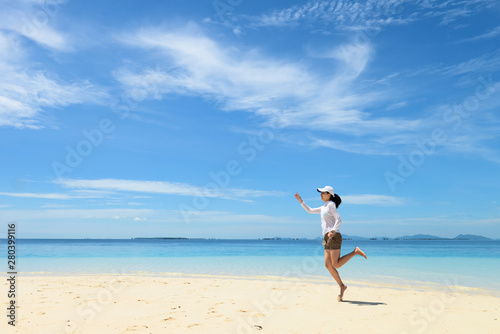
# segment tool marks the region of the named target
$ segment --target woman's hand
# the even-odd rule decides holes
[[[295,198],[301,203],[303,203],[303,201],[298,193],[295,193]]]
[[[329,232],[328,237],[330,238],[334,238],[332,237],[336,234],[333,232]]]

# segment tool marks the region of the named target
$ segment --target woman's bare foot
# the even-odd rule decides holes
[[[338,302],[342,302],[343,301],[343,297],[344,293],[347,288],[348,287],[344,284],[341,288],[340,286],[340,295],[339,293],[337,300],[338,298]]]
[[[367,257],[365,253],[358,247],[356,247],[354,251],[356,255],[357,254],[363,256],[366,260],[367,258]]]

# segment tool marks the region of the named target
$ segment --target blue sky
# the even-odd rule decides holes
[[[2,156],[0,167],[0,207],[3,222],[18,222],[18,238],[118,238],[171,236],[227,238],[291,237],[314,238],[321,235],[320,216],[307,214],[293,196],[297,191],[311,208],[323,205],[315,188],[331,185],[344,200],[339,209],[343,222],[340,231],[348,235],[393,237],[420,233],[451,237],[461,234],[478,234],[500,239],[500,6],[496,0],[418,1],[250,1],[246,0],[188,1],[102,1],[21,0],[0,2],[0,141]],[[0,232],[6,236],[7,225]]]

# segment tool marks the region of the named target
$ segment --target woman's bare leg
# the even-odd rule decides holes
[[[342,301],[343,296],[344,292],[347,288],[347,287],[342,281],[339,275],[337,270],[332,265],[334,254],[332,250],[325,250],[325,265],[328,270],[339,286],[340,288],[340,293],[338,297],[338,302]]]
[[[332,262],[332,258],[331,251],[327,250],[325,250],[325,266],[328,270],[339,286],[343,286],[343,283],[339,275],[337,270],[333,267]]]
[[[358,247],[356,247],[355,250],[341,257],[340,258],[340,254],[341,250],[339,249],[331,250],[333,251],[332,258],[332,263],[333,267],[337,269],[341,267],[356,255],[360,255],[366,258],[367,260],[367,257],[365,253]]]

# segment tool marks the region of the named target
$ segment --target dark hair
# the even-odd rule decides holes
[[[333,194],[335,195],[330,195],[330,200],[334,202],[336,206],[336,208],[338,208],[342,201],[339,195],[337,194]]]

